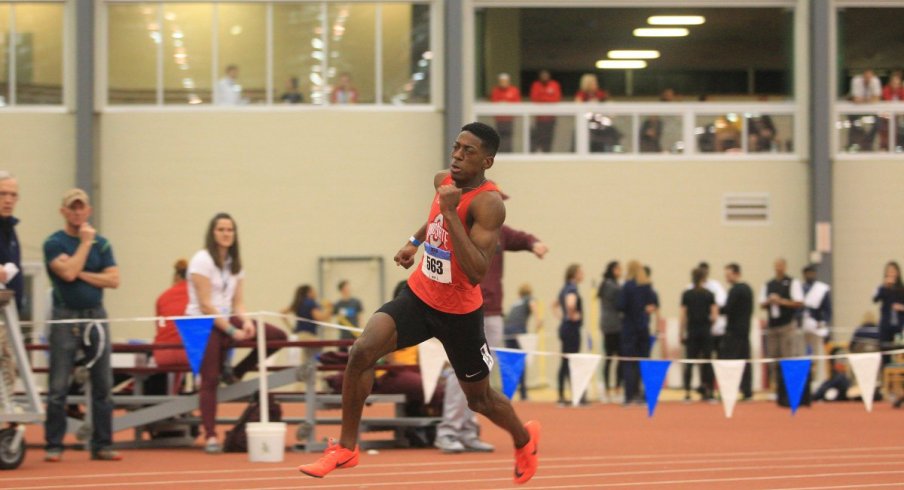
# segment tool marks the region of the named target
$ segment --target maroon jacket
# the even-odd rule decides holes
[[[502,285],[503,263],[503,251],[530,251],[534,244],[540,240],[529,233],[516,230],[503,224],[499,237],[499,241],[495,254],[490,263],[484,278],[480,285],[484,301],[483,306],[485,316],[503,315],[503,289]]]

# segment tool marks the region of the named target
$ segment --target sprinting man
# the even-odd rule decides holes
[[[333,470],[355,467],[359,461],[358,433],[364,402],[373,387],[375,363],[388,353],[417,344],[434,337],[441,341],[471,408],[511,434],[515,449],[514,482],[528,482],[537,470],[540,424],[534,420],[522,425],[508,399],[491,388],[488,377],[494,362],[486,342],[483,326],[482,296],[478,286],[486,273],[493,257],[505,216],[505,207],[497,187],[485,178],[485,171],[492,167],[499,144],[499,134],[489,126],[476,122],[465,125],[455,141],[449,170],[438,173],[433,180],[436,192],[427,221],[395,255],[394,262],[407,269],[413,265],[418,248],[424,243],[425,252],[418,267],[411,275],[398,297],[383,306],[370,318],[363,332],[351,349],[343,383],[341,436],[338,442],[331,440],[323,456],[316,462],[298,467],[301,472],[314,477],[323,477]]]

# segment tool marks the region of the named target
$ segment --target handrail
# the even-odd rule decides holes
[[[624,102],[498,103],[479,101],[471,105],[475,119],[495,118],[498,123],[502,118],[509,117],[521,120],[519,134],[511,136],[521,142],[508,153],[519,155],[534,155],[535,134],[531,132],[530,118],[545,116],[572,119],[574,130],[569,143],[570,151],[561,149],[556,153],[606,158],[638,155],[655,158],[674,158],[682,156],[729,155],[733,158],[755,155],[760,159],[770,154],[783,159],[798,159],[792,143],[801,140],[796,133],[798,129],[794,123],[799,111],[798,103],[791,101],[764,102],[760,101],[680,102]],[[666,118],[661,124],[671,124],[671,143],[667,149],[652,150],[642,145],[641,131],[647,120],[654,116]],[[780,119],[782,128],[767,140],[760,139],[759,143],[769,143],[752,149],[758,136],[750,126],[752,119],[761,124],[766,117]],[[591,141],[600,134],[594,132],[607,127],[616,128],[618,143],[613,145]],[[724,118],[721,126],[716,122],[720,118]],[[661,126],[659,140],[664,133]]]

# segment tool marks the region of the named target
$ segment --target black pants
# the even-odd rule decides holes
[[[604,385],[607,390],[610,389],[610,371],[611,365],[617,362],[610,357],[620,355],[621,334],[618,332],[616,333],[608,333],[604,334],[604,348],[606,358],[604,363],[603,372]],[[622,383],[621,362],[616,365],[616,387],[621,387]]]
[[[712,355],[712,337],[708,336],[701,336],[697,337],[688,337],[685,344],[686,350],[686,358],[691,359],[710,360]],[[707,363],[697,364],[700,374],[701,382],[707,396],[712,394],[714,384],[713,379],[714,377],[711,364]],[[684,364],[683,380],[685,391],[691,391],[692,370],[695,364]]]
[[[562,325],[559,330],[559,337],[562,343],[562,347],[561,351],[563,354],[580,352],[580,329],[575,327]],[[558,394],[559,400],[564,400],[564,386],[566,378],[571,386],[569,360],[563,356],[561,362],[558,374]]]
[[[633,331],[627,329],[623,329],[621,340],[621,352],[623,356],[648,358],[650,351],[650,336],[646,331],[647,327],[645,326],[641,329],[636,329]],[[625,399],[626,403],[642,399],[641,385],[639,365],[639,361],[625,361],[620,363],[622,374],[624,379]]]
[[[500,142],[498,152],[505,153],[511,153],[513,148],[513,143],[514,121],[510,119],[505,119],[497,118],[496,123],[496,128],[500,138]]]
[[[749,359],[751,352],[749,337],[745,335],[737,335],[727,334],[723,336],[718,353],[720,359]],[[744,397],[749,398],[753,396],[752,387],[752,374],[750,362],[745,364],[740,387],[740,390]]]

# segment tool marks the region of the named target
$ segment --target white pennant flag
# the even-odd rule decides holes
[[[423,387],[425,404],[429,404],[432,398],[437,385],[440,374],[447,359],[446,354],[441,342],[437,338],[432,338],[418,345],[418,358]]]
[[[731,418],[738,396],[741,379],[743,374],[746,362],[743,360],[713,360],[712,365],[719,388],[720,393],[726,418]]]
[[[516,338],[519,344],[521,350],[529,353],[528,355],[526,359],[528,365],[532,365],[535,357],[535,355],[529,354],[532,352],[536,352],[538,341],[538,335],[527,333],[525,334],[518,334]]]
[[[861,353],[857,354],[848,354],[847,357],[859,386],[862,399],[868,412],[871,412],[877,379],[878,374],[881,362],[881,357],[880,353]]]
[[[578,406],[582,397],[587,389],[590,382],[602,358],[600,355],[592,354],[563,354],[569,361],[570,377],[570,381],[573,406]]]

